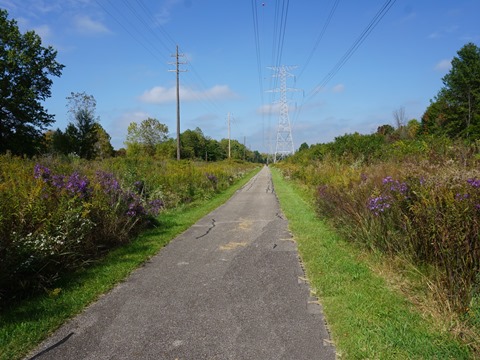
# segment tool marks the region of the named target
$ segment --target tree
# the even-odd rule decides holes
[[[442,79],[444,85],[437,95],[434,102],[430,104],[422,118],[422,130],[425,132],[444,134],[452,138],[463,138],[474,140],[480,138],[480,50],[474,43],[468,43],[457,52],[458,56],[453,58],[451,70]]]
[[[99,128],[98,119],[95,115],[96,101],[93,95],[89,95],[84,92],[80,93],[73,93],[67,98],[68,102],[67,105],[72,118],[72,122],[68,126],[66,130],[67,135],[70,136],[73,147],[73,152],[77,153],[81,158],[92,159],[96,157],[96,144],[98,141],[98,130]]]
[[[114,152],[113,146],[112,146],[110,141],[111,137],[98,122],[95,125],[96,138],[97,140],[94,145],[96,157],[102,159],[107,158],[113,156]]]
[[[20,33],[16,20],[8,20],[8,11],[0,9],[0,152],[10,151],[16,154],[25,154],[32,155],[37,151],[43,137],[43,131],[54,122],[54,115],[48,114],[41,102],[51,96],[52,81],[49,76],[60,76],[64,66],[56,61],[57,52],[51,47],[42,47],[41,38],[33,31],[29,31],[24,34]]]
[[[377,134],[384,135],[382,136],[387,136],[391,135],[395,132],[395,128],[392,126],[388,124],[384,124],[386,125],[382,125],[377,128]]]
[[[309,149],[309,145],[305,142],[301,144],[298,151],[301,152],[299,151],[304,151]]]
[[[181,148],[182,158],[201,159],[205,158],[205,152],[207,151],[206,144],[206,140],[203,133],[201,129],[197,127],[195,130],[188,129],[183,132],[180,137],[181,143]]]
[[[127,154],[136,154],[143,153],[151,156],[155,155],[157,146],[168,139],[168,127],[164,124],[160,123],[160,121],[154,118],[147,118],[140,123],[140,125],[135,122],[130,123],[127,132],[127,137],[125,143],[127,147]]]
[[[397,136],[401,139],[405,139],[408,135],[406,126],[407,122],[407,117],[405,113],[405,109],[403,106],[393,111],[393,115],[396,127],[396,132]]]
[[[459,130],[462,137],[468,138],[472,135],[477,138],[480,135],[478,127],[480,112],[480,50],[474,43],[468,43],[457,53],[459,57],[453,57],[451,70],[442,80],[445,87],[447,98],[455,109],[454,114],[451,114],[451,121],[457,123],[455,127]]]

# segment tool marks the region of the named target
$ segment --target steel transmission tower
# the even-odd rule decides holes
[[[280,98],[279,103],[280,105],[279,118],[277,131],[276,144],[274,156],[274,163],[281,159],[294,154],[294,147],[289,116],[289,110],[287,96],[287,91],[298,91],[297,89],[287,88],[287,77],[295,76],[288,72],[296,68],[296,66],[281,66],[279,67],[268,67],[278,73],[272,76],[280,78],[280,88],[268,91],[271,92],[280,92]]]

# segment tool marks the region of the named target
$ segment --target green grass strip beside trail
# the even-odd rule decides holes
[[[451,337],[448,333],[437,330],[429,320],[423,318],[401,295],[390,289],[382,278],[372,272],[367,265],[360,260],[365,254],[336,235],[332,229],[316,216],[313,206],[305,192],[294,184],[283,179],[278,170],[272,169],[274,184],[282,209],[289,221],[289,227],[298,243],[298,247],[311,287],[320,301],[340,359],[468,359],[473,357],[466,346]]]
[[[109,253],[106,257],[88,268],[65,277],[58,285],[47,294],[23,302],[0,313],[0,360],[9,360],[22,358],[33,348],[66,321],[82,311],[86,306],[94,301],[101,295],[109,291],[118,283],[122,281],[133,271],[154,255],[172,239],[187,229],[204,216],[224,203],[253,176],[260,170],[257,168],[227,190],[220,193],[212,199],[196,206],[191,206],[162,213],[159,217],[160,225],[156,228],[145,232],[130,243]]]

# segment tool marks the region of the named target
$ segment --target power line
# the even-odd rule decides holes
[[[153,15],[153,13],[147,6],[143,0],[137,0],[133,3],[128,0],[122,0],[124,7],[114,6],[110,0],[106,0],[110,8],[115,8],[112,12],[98,0],[95,0],[98,5],[114,20],[138,43],[156,59],[164,63],[168,62],[167,55],[155,44],[160,44],[168,53],[172,53],[171,49],[176,47],[176,43],[170,34],[161,26]],[[218,106],[209,94],[205,83],[190,61],[188,61],[189,68],[199,81],[201,89],[205,95],[201,97],[192,92],[193,96],[205,103],[210,103],[218,111]],[[189,84],[188,80],[184,80],[183,83],[188,86]],[[160,55],[164,59],[159,59]],[[147,37],[148,33],[152,36]]]
[[[329,25],[337,8],[340,1],[341,0],[335,0],[327,18],[326,21],[319,34],[311,51],[310,52],[306,62],[302,69],[300,73],[297,77],[297,81],[302,76],[305,70],[308,66],[321,41],[322,40]]]
[[[373,30],[383,18],[394,4],[396,0],[387,0],[383,5],[360,35],[342,57],[322,80],[309,94],[307,100],[308,101],[316,95],[338,72],[358,49],[361,45],[371,33]]]

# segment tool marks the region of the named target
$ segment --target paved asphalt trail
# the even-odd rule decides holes
[[[331,344],[318,303],[310,295],[298,257],[295,245],[287,228],[287,221],[282,214],[274,191],[269,168],[265,167],[225,204],[208,215],[175,239],[129,278],[64,326],[32,353],[27,359],[177,359],[181,360],[212,359],[335,359],[335,349]]]

